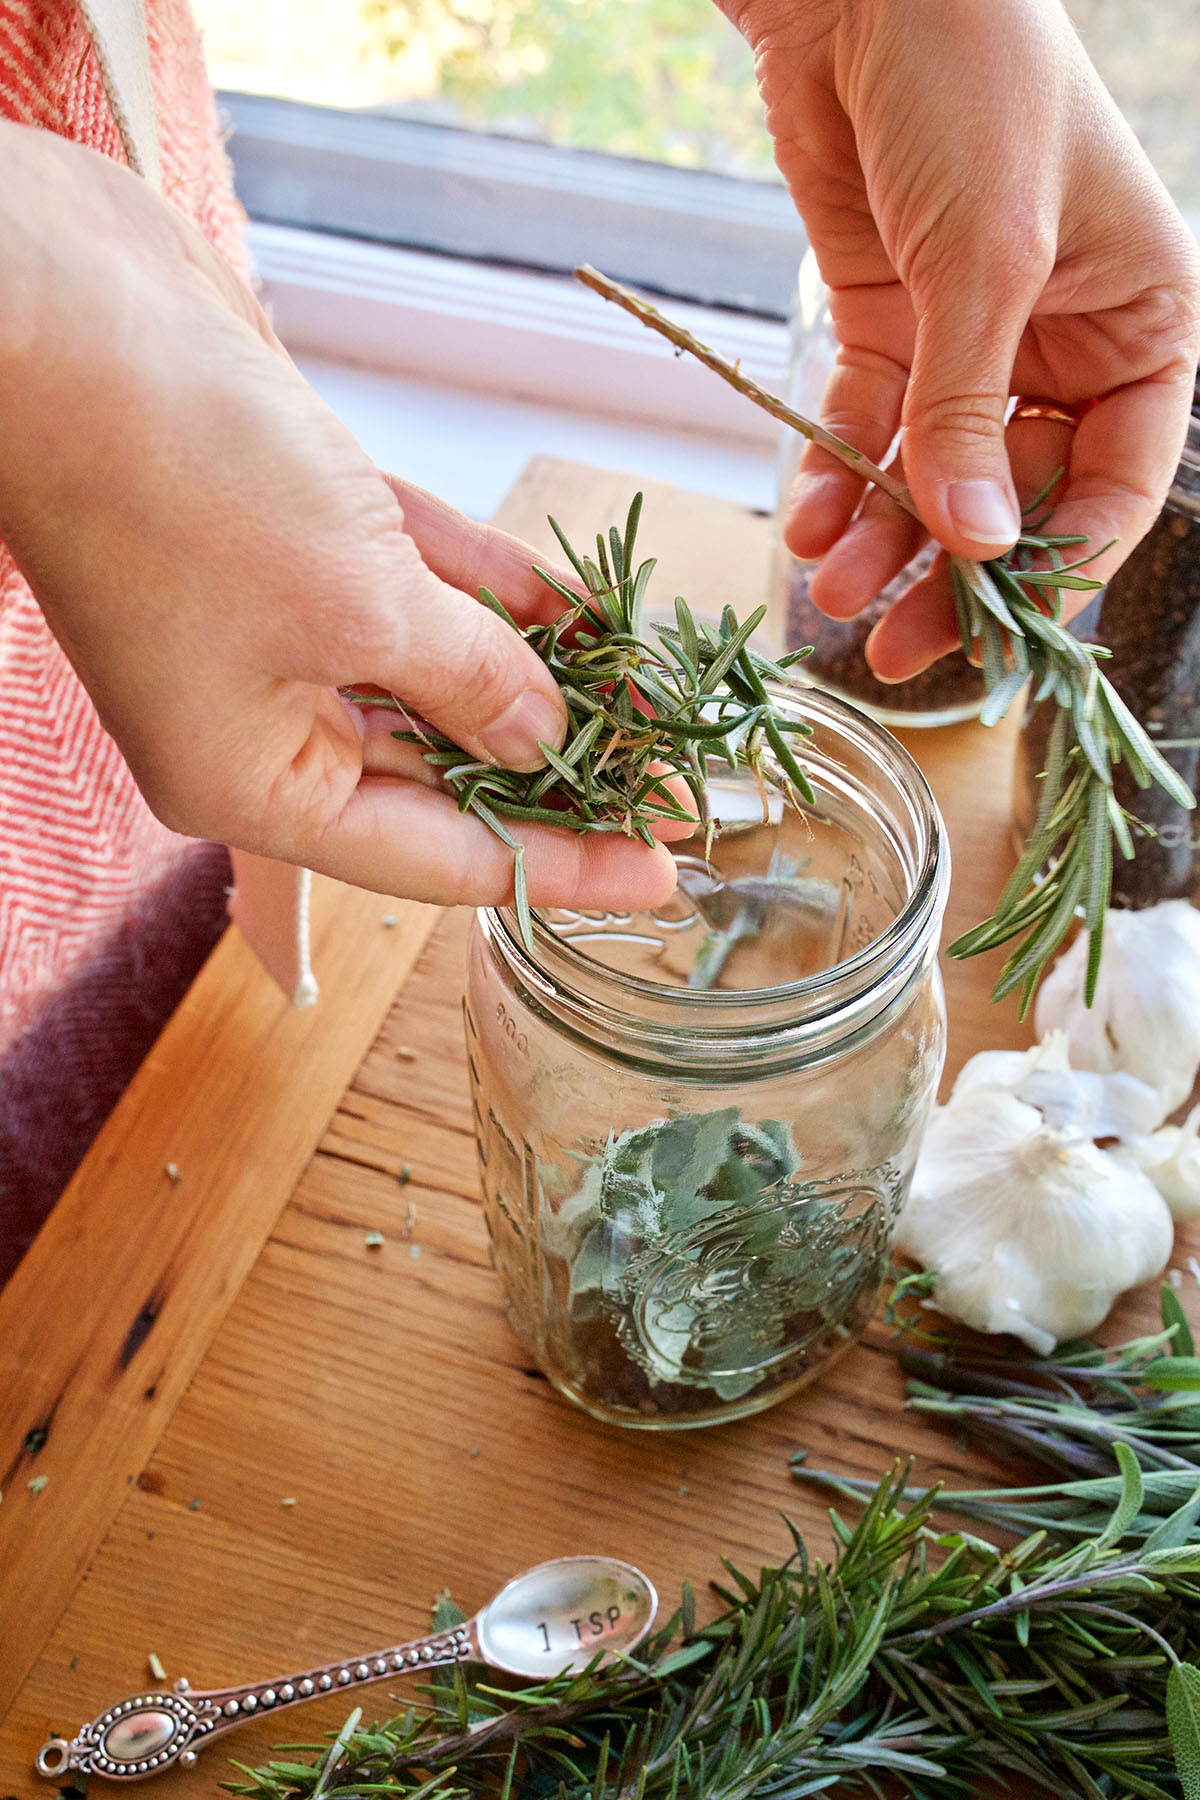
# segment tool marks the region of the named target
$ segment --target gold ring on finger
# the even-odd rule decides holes
[[[1047,420],[1067,425],[1073,428],[1077,427],[1093,403],[1074,404],[1045,397],[1018,397],[1008,422],[1023,422],[1033,420]]]

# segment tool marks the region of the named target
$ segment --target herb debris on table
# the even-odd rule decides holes
[[[346,1800],[361,1794],[425,1800],[740,1800],[906,1793],[916,1800],[945,1800],[1000,1789],[1080,1800],[1198,1800],[1200,1791],[1200,1468],[1185,1458],[1168,1489],[1129,1446],[1158,1415],[1200,1414],[1200,1372],[1178,1310],[1165,1300],[1167,1331],[1110,1352],[1078,1345],[1046,1364],[1016,1364],[1014,1380],[1044,1369],[1043,1390],[1070,1410],[1106,1416],[1110,1474],[1085,1494],[1060,1484],[1057,1505],[1025,1536],[1030,1500],[1002,1488],[975,1496],[993,1526],[1020,1540],[1011,1548],[934,1524],[937,1508],[961,1508],[962,1495],[908,1492],[902,1467],[873,1484],[809,1475],[866,1503],[855,1525],[832,1513],[837,1548],[829,1563],[811,1556],[795,1528],[786,1560],[752,1578],[727,1562],[720,1616],[701,1625],[691,1593],[636,1659],[510,1692],[461,1667],[440,1676],[405,1713],[369,1728],[342,1729],[335,1748],[307,1746],[315,1761],[275,1761],[225,1786],[255,1800]],[[995,1358],[974,1383],[1008,1381]]]
[[[1063,594],[1069,590],[1097,590],[1103,584],[1081,571],[1099,550],[1072,561],[1064,554],[1087,543],[1082,537],[1043,534],[1044,519],[1027,523],[1011,553],[984,563],[950,557],[950,576],[964,651],[978,650],[987,693],[981,720],[994,725],[1030,680],[1034,701],[1052,700],[1058,709],[1042,774],[1039,806],[1026,851],[1001,894],[991,917],[950,944],[949,954],[962,958],[1019,939],[1002,970],[992,998],[1020,989],[1023,1016],[1042,973],[1081,910],[1091,945],[1085,987],[1089,1004],[1097,978],[1115,849],[1126,858],[1133,857],[1132,818],[1115,799],[1113,770],[1122,763],[1142,790],[1156,783],[1182,808],[1196,804],[1190,790],[1159,752],[1097,665],[1109,652],[1076,639],[1062,623]],[[632,291],[586,265],[575,271],[579,280],[691,354],[750,399],[878,487],[912,516],[918,517],[909,489],[858,451],[789,407]],[[1052,481],[1030,510],[1035,511],[1056,483]]]

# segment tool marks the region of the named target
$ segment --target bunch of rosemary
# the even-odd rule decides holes
[[[1178,1470],[1170,1493],[1142,1470],[1121,1424],[1110,1413],[1096,1435],[1107,1435],[1114,1470],[1102,1494],[1058,1487],[1059,1505],[1011,1549],[933,1525],[935,1507],[962,1508],[963,1495],[908,1494],[901,1468],[872,1485],[807,1474],[867,1502],[853,1528],[833,1513],[837,1550],[829,1563],[811,1557],[795,1530],[787,1559],[751,1580],[728,1562],[720,1617],[699,1625],[691,1595],[636,1660],[515,1692],[503,1690],[458,1667],[406,1713],[365,1730],[350,1721],[332,1747],[309,1746],[313,1761],[276,1761],[226,1786],[255,1800],[346,1800],[362,1795],[451,1800],[489,1794],[500,1800],[799,1800],[799,1796],[906,1793],[916,1800],[946,1800],[995,1788],[1081,1800],[1198,1800],[1200,1785],[1200,1469]],[[1200,1373],[1175,1315],[1166,1333],[1111,1353],[1080,1346],[1049,1374],[1048,1392],[1090,1370],[1071,1405],[1086,1413],[1105,1384],[1122,1397],[1139,1387],[1150,1414],[1180,1392],[1196,1410]],[[1024,1533],[1030,1501],[1001,1489],[973,1499],[1003,1533]]]
[[[1043,1464],[1057,1478],[1045,1485],[1005,1490],[999,1506],[993,1490],[941,1490],[938,1505],[1008,1530],[1046,1530],[1070,1539],[1099,1536],[1124,1488],[1124,1456],[1133,1455],[1143,1473],[1141,1509],[1124,1523],[1125,1542],[1151,1537],[1165,1515],[1189,1501],[1200,1518],[1200,1364],[1183,1308],[1172,1288],[1162,1288],[1163,1331],[1103,1350],[1088,1341],[1064,1344],[1046,1359],[1002,1357],[960,1341],[927,1348],[905,1339],[897,1357],[908,1376],[908,1406],[959,1433],[964,1430],[1003,1457]],[[798,1477],[843,1495],[868,1496],[873,1484],[805,1468],[803,1454],[793,1462]],[[919,1285],[920,1276],[901,1285]]]
[[[988,694],[981,718],[994,725],[1029,681],[1035,702],[1051,698],[1059,709],[1048,750],[1037,814],[1028,846],[989,919],[950,944],[948,954],[964,958],[1018,938],[993,991],[995,1000],[1019,988],[1023,1017],[1043,971],[1081,910],[1090,938],[1085,997],[1090,1005],[1098,974],[1114,847],[1125,857],[1133,856],[1132,819],[1114,798],[1113,770],[1124,761],[1139,788],[1158,782],[1182,808],[1195,805],[1191,791],[1156,749],[1097,665],[1107,651],[1075,639],[1061,622],[1064,591],[1098,589],[1101,584],[1080,571],[1099,550],[1071,563],[1062,553],[1084,544],[1084,538],[1042,534],[1039,521],[1027,526],[1012,553],[982,564],[952,557],[950,572],[963,648],[979,657]],[[585,265],[575,272],[581,281],[695,357],[754,402],[879,487],[911,515],[918,516],[908,489],[856,450],[785,404],[627,288]]]
[[[964,650],[977,645],[988,691],[982,722],[995,724],[1029,680],[1033,704],[1051,698],[1058,708],[1050,737],[1036,816],[1026,848],[988,920],[957,938],[948,953],[964,958],[1017,938],[1021,940],[1001,971],[994,999],[1020,988],[1023,1017],[1043,970],[1081,910],[1090,941],[1084,998],[1091,1004],[1099,971],[1105,913],[1110,897],[1114,845],[1126,859],[1134,855],[1131,827],[1136,823],[1114,797],[1113,770],[1124,761],[1139,788],[1157,782],[1181,807],[1194,807],[1192,792],[1161,755],[1097,665],[1108,651],[1076,639],[1062,624],[1063,590],[1101,585],[1077,573],[1083,562],[1068,563],[1061,552],[1085,540],[1041,535],[1031,526],[1006,558],[980,565],[951,558],[950,570]]]
[[[632,501],[624,532],[596,536],[596,559],[577,553],[553,517],[549,522],[586,593],[583,598],[543,568],[534,571],[565,603],[553,624],[519,627],[494,593],[482,588],[479,598],[525,639],[555,677],[568,713],[569,731],[561,751],[542,742],[547,768],[526,775],[470,759],[450,739],[414,724],[394,736],[424,746],[424,756],[456,794],[459,808],[477,815],[513,852],[515,909],[525,947],[532,950],[532,930],[522,850],[504,821],[536,823],[583,832],[620,832],[652,842],[655,822],[704,819],[709,756],[751,771],[762,790],[770,782],[791,800],[815,798],[786,735],[812,735],[810,726],[782,715],[773,705],[763,679],[787,680],[787,670],[810,652],[806,647],[772,661],[748,646],[767,609],[761,605],[742,623],[728,606],[717,628],[696,620],[682,597],[675,598],[675,625],[645,626],[643,606],[655,560],[635,563],[634,551],[643,496]],[[389,696],[348,691],[346,699],[404,712],[400,702]],[[684,808],[668,784],[673,777],[685,783],[695,801],[696,815]],[[705,851],[710,849],[714,823],[709,819]]]

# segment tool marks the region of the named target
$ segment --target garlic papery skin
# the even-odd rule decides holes
[[[1200,914],[1185,901],[1175,899],[1138,911],[1111,910],[1105,914],[1103,951],[1095,997],[1090,1009],[1083,1003],[1087,940],[1082,933],[1042,982],[1034,1014],[1039,1035],[1059,1027],[1067,1033],[1072,1066],[1104,1073],[1121,1070],[1156,1088],[1161,1098],[1160,1122],[1190,1095],[1200,1063]]]
[[[1196,1217],[1200,1212],[1200,1106],[1190,1113],[1183,1126],[1166,1126],[1150,1135],[1132,1137],[1128,1142],[1114,1146],[1110,1154],[1121,1163],[1138,1169],[1150,1179],[1163,1197],[1174,1219],[1180,1221]]]
[[[932,1300],[942,1312],[984,1333],[1014,1333],[1038,1354],[1047,1355],[1059,1341],[1088,1333],[1106,1316],[1118,1294],[1160,1272],[1170,1255],[1174,1233],[1170,1213],[1156,1186],[1139,1170],[1121,1164],[1086,1140],[1047,1127],[1040,1111],[1001,1089],[989,1088],[966,1094],[934,1112],[921,1149],[910,1195],[900,1215],[897,1247],[935,1273]]]
[[[986,1088],[998,1088],[1015,1091],[1029,1074],[1042,1070],[1061,1071],[1070,1070],[1067,1034],[1061,1031],[1052,1031],[1041,1041],[1025,1051],[997,1050],[980,1052],[968,1059],[961,1068],[952,1088],[951,1103],[974,1091]]]
[[[970,1093],[989,1088],[1005,1090],[1040,1110],[1047,1125],[1087,1139],[1128,1138],[1152,1132],[1163,1116],[1159,1091],[1123,1071],[1103,1074],[1070,1068],[1067,1033],[1055,1030],[1027,1051],[991,1051],[979,1053],[965,1063],[953,1087],[951,1104]]]

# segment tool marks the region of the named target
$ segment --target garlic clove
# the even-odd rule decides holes
[[[1165,1126],[1150,1135],[1134,1135],[1128,1142],[1114,1146],[1110,1153],[1118,1162],[1138,1169],[1150,1179],[1163,1197],[1174,1219],[1180,1221],[1200,1215],[1200,1107],[1196,1107],[1182,1126]]]
[[[1006,1089],[1039,1110],[1046,1122],[1058,1130],[1090,1139],[1125,1138],[1153,1130],[1162,1118],[1161,1100],[1157,1090],[1125,1072],[1102,1074],[1069,1067],[1067,1033],[1056,1030],[1025,1052],[999,1051],[978,1053],[965,1064],[954,1085],[950,1103],[986,1088]]]
[[[936,1273],[933,1298],[940,1309],[981,1332],[1011,1331],[1041,1355],[1059,1341],[1089,1332],[1104,1318],[1118,1294],[1159,1272],[1171,1254],[1173,1231],[1169,1210],[1156,1187],[1139,1169],[1123,1165],[1088,1142],[1049,1127],[1038,1110],[1012,1093],[992,1088],[973,1091],[935,1111],[919,1155],[911,1191],[898,1223],[897,1247]]]
[[[1104,1074],[1122,1070],[1156,1089],[1161,1099],[1160,1121],[1189,1096],[1200,1068],[1200,912],[1178,899],[1138,911],[1111,910],[1105,915],[1104,948],[1093,1007],[1085,1007],[1083,995],[1087,943],[1082,933],[1042,982],[1034,1016],[1039,1034],[1058,1027],[1067,1033],[1072,1065]]]
[[[951,1099],[958,1100],[977,1089],[993,1087],[1015,1090],[1027,1076],[1040,1071],[1070,1071],[1069,1048],[1066,1032],[1052,1031],[1026,1051],[987,1051],[976,1054],[964,1064],[954,1084]]]
[[[1089,1071],[1036,1070],[1026,1077],[1016,1089],[1018,1097],[1039,1108],[1047,1124],[1062,1132],[1092,1140],[1128,1137],[1151,1130],[1161,1117],[1161,1098],[1158,1091],[1125,1071],[1102,1075]]]

